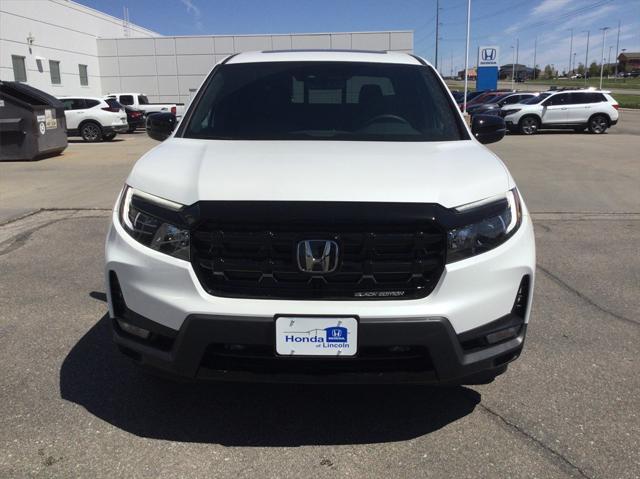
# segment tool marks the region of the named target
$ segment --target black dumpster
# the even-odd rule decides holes
[[[62,152],[67,146],[66,123],[63,104],[54,97],[42,91],[21,83],[15,82],[0,81],[0,160],[31,160],[39,157],[56,155]]]

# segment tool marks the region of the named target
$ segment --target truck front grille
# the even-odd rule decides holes
[[[412,299],[426,297],[436,285],[444,268],[446,247],[444,234],[434,221],[421,221],[417,224],[388,225],[382,224],[315,224],[313,229],[303,224],[289,224],[285,221],[259,224],[234,223],[222,223],[212,220],[200,221],[192,233],[192,264],[205,290],[212,295],[230,297],[284,299],[362,300],[389,299]],[[297,250],[300,241],[317,239],[335,241],[339,251],[337,268],[331,273],[310,273],[302,271],[298,265]]]

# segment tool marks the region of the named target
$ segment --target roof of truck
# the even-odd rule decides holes
[[[337,50],[308,49],[304,50],[284,50],[262,51],[242,52],[227,59],[226,63],[231,64],[245,63],[268,62],[313,61],[333,61],[356,62],[385,63],[420,65],[421,61],[416,57],[409,53],[385,51],[347,50]]]

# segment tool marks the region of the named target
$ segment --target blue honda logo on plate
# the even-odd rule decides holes
[[[337,326],[325,328],[326,336],[326,340],[328,343],[333,342],[346,342],[347,340],[348,331],[346,327]]]
[[[492,61],[496,59],[496,57],[497,53],[495,48],[486,48],[482,50],[482,60],[485,61]]]

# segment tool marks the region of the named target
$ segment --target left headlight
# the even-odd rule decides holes
[[[496,199],[485,200],[456,208],[457,213],[468,213],[473,211],[486,212],[485,216],[470,224],[450,230],[447,235],[447,263],[458,261],[490,250],[500,245],[513,235],[520,225],[522,220],[522,211],[520,199],[517,190],[514,188],[506,193],[504,197]]]
[[[190,261],[190,233],[188,229],[180,225],[180,217],[179,212],[183,207],[183,205],[125,186],[122,195],[119,208],[119,215],[120,223],[130,236],[140,243],[150,248],[183,260]]]

